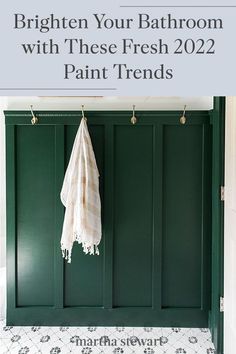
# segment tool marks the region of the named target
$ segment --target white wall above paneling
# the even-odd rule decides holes
[[[213,108],[213,96],[197,97],[171,97],[131,96],[122,97],[116,96],[85,97],[54,97],[19,96],[15,97],[6,97],[0,98],[0,108],[4,105],[4,109],[15,110],[27,110],[32,103],[35,110],[80,110],[82,104],[85,104],[85,110],[132,110],[132,105],[136,105],[136,110],[182,110],[185,104],[187,106],[187,110],[209,110]]]

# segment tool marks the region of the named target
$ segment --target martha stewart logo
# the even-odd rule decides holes
[[[139,338],[135,336],[124,338],[119,339],[115,338],[110,339],[108,336],[102,336],[99,338],[82,338],[76,335],[72,337],[71,336],[70,342],[76,344],[76,346],[83,346],[81,347],[90,346],[95,346],[93,347],[100,346],[150,346],[148,347],[160,345],[161,346],[167,343],[168,341],[167,337],[162,336],[158,338]]]

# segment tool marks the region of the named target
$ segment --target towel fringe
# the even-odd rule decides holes
[[[98,246],[98,244],[89,244],[81,240],[81,237],[76,234],[74,239],[80,244],[82,244],[82,247],[85,254],[94,255],[98,255],[100,254]],[[62,255],[68,263],[71,263],[72,245],[71,246],[70,248],[66,248],[65,246],[61,244]]]
[[[98,246],[97,244],[89,244],[86,242],[82,241],[81,237],[77,235],[76,234],[75,240],[80,244],[82,244],[83,250],[85,254],[94,255],[99,255],[99,251]]]
[[[63,258],[65,258],[69,264],[70,262],[71,264],[71,254],[72,250],[70,248],[69,250],[65,248],[62,246],[61,245],[62,254]]]

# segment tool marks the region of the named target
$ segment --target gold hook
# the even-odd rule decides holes
[[[32,114],[31,124],[34,125],[38,123],[38,118],[36,117],[35,116],[33,112],[33,107],[34,106],[30,105],[31,114]]]
[[[185,104],[182,116],[180,118],[180,122],[183,126],[186,122],[186,118],[185,116],[186,108],[187,106]]]
[[[83,120],[84,118],[86,122],[87,120],[87,119],[84,114],[84,105],[81,105],[82,116]]]
[[[131,118],[131,122],[133,125],[137,123],[137,118],[135,116],[135,105],[133,105],[133,116]]]

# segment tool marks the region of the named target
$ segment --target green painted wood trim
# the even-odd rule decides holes
[[[220,123],[220,175],[221,185],[225,185],[225,178],[224,180],[225,174],[225,106],[226,102],[225,97],[221,97],[218,104],[219,106],[219,114],[221,118]],[[220,237],[220,244],[219,248],[220,258],[220,290],[221,296],[224,296],[224,202],[220,202],[220,231],[219,229]],[[224,339],[224,314],[220,312],[219,329],[219,339],[218,350],[220,354],[223,354],[224,348],[223,349]]]
[[[163,186],[163,125],[159,124],[154,126],[153,135],[154,143],[153,162],[153,218],[154,222],[153,239],[153,301],[153,308],[159,310],[162,308],[162,294],[160,290],[162,287],[162,237],[156,237],[157,231],[162,236],[162,223],[163,219],[162,210]],[[158,169],[157,162],[159,160],[159,167]],[[155,183],[156,179],[159,182]],[[154,217],[155,213],[157,217]]]
[[[211,169],[211,151],[212,147],[211,134],[210,130],[211,126],[204,124],[202,134],[202,183],[202,257],[201,282],[201,309],[204,310],[209,309],[209,301],[205,300],[208,298],[206,295],[210,293],[209,278],[209,272],[207,271],[209,268],[209,258],[211,258],[209,251],[211,248],[211,240],[205,245],[204,241],[207,234],[211,234],[211,229],[207,228],[209,218],[211,218],[211,205],[209,205],[208,198],[206,198],[206,192],[208,188],[211,188],[211,182],[212,176],[204,173],[207,169],[207,168]],[[203,285],[207,284],[207,286]]]
[[[103,298],[104,309],[111,309],[113,306],[113,255],[112,248],[113,250],[114,227],[114,207],[113,209],[114,201],[114,163],[113,158],[114,142],[113,144],[114,136],[114,126],[110,124],[105,126],[105,174],[104,178],[105,182],[104,184],[105,188],[104,194],[105,198],[104,205],[105,205],[104,216],[104,220],[106,220],[106,224],[104,228],[104,268]]]
[[[42,118],[64,117],[68,118],[72,117],[73,118],[82,118],[82,114],[80,110],[79,111],[75,110],[41,110],[39,111],[34,111],[35,115]],[[140,116],[148,114],[148,115],[163,116],[169,116],[182,115],[184,111],[180,110],[136,110],[134,113]],[[127,115],[132,116],[132,110],[88,110],[84,113],[89,117],[89,114],[95,113],[102,116],[110,116],[111,112],[114,116]],[[26,110],[5,110],[4,113],[5,117],[27,117],[29,120],[29,124],[31,124],[30,119],[32,116],[30,111]],[[204,114],[208,115],[209,111],[207,110],[189,110],[185,111],[186,117],[195,115]]]
[[[17,306],[16,301],[16,195],[15,191],[16,187],[15,176],[15,126],[6,126],[6,170],[7,192],[6,206],[7,218],[7,282],[8,286],[7,297],[7,311],[8,313]]]
[[[78,125],[82,116],[80,111],[43,111],[39,112],[35,111],[35,115],[39,118],[39,125],[57,124],[58,125]],[[136,111],[136,116],[138,120],[137,124],[152,124],[154,116],[160,123],[177,124],[183,112],[179,111]],[[88,124],[100,123],[106,120],[116,121],[117,126],[131,121],[132,112],[128,111],[87,111],[86,113],[88,120]],[[31,125],[31,114],[27,111],[4,111],[7,125]],[[187,125],[188,123],[188,118],[191,118],[191,124],[199,124],[199,118],[203,124],[205,118],[209,115],[209,111],[186,111]],[[173,117],[176,117],[176,121],[173,121]]]
[[[54,293],[54,304],[55,308],[63,308],[64,304],[64,261],[62,257],[60,246],[60,240],[61,236],[62,224],[64,213],[64,208],[60,200],[60,192],[63,181],[64,175],[64,162],[65,156],[64,147],[64,126],[56,126],[55,129],[55,197],[55,236],[56,234],[54,245],[54,252],[55,256],[54,261],[54,272],[55,276]]]
[[[213,156],[212,163],[213,161],[212,172],[212,294],[211,309],[210,322],[209,326],[212,334],[212,338],[218,354],[223,354],[223,315],[220,311],[219,306],[219,302],[220,296],[223,296],[223,237],[223,224],[224,203],[220,201],[220,186],[224,184],[224,137],[225,115],[225,97],[214,97],[214,109],[211,115],[211,120],[213,128]]]
[[[204,221],[205,201],[204,195],[205,189],[204,191],[205,183],[205,174],[204,176],[205,168],[205,142],[206,144],[205,137],[206,133],[204,125],[203,124],[202,137],[202,184],[202,228],[201,233],[202,231],[201,238],[201,245],[202,249],[201,250],[201,256],[203,261],[205,259],[204,254]],[[201,265],[201,308],[202,310],[205,308],[204,299],[205,279],[204,275],[205,269],[203,262]]]
[[[202,287],[202,310],[206,310],[210,308],[210,302],[206,300],[207,298],[207,294],[210,294],[211,290],[211,284],[210,286],[211,278],[211,272],[207,271],[207,270],[211,269],[211,256],[208,251],[211,250],[212,237],[209,240],[206,246],[203,241],[206,234],[211,234],[211,227],[207,221],[212,217],[211,210],[212,208],[211,203],[206,196],[206,190],[211,188],[212,184],[212,174],[204,175],[204,170],[211,169],[212,162],[211,159],[212,142],[211,135],[212,137],[211,131],[212,127],[204,123],[203,128],[203,139],[202,162],[203,160],[202,169],[202,183],[203,187],[202,192],[202,260],[203,258],[201,279]],[[208,286],[204,286],[205,283]]]
[[[79,319],[80,326],[94,326],[103,324],[103,326],[123,326],[124,324],[127,326],[155,326],[158,318],[163,327],[169,327],[171,322],[174,327],[192,327],[193,319],[197,328],[207,328],[208,316],[207,312],[196,309],[187,309],[183,308],[175,309],[166,309],[159,311],[154,311],[151,307],[137,309],[132,307],[108,309],[104,310],[104,308],[91,308],[87,307],[81,308],[71,307],[67,307],[63,309],[57,309],[50,307],[43,307],[28,307],[12,309],[8,316],[7,325],[24,325],[28,326],[33,325],[44,325],[46,322],[48,326],[78,326],[78,317]]]

